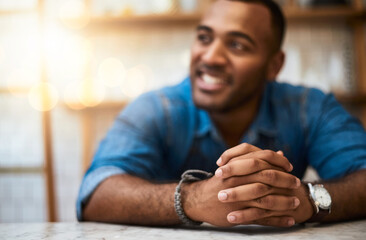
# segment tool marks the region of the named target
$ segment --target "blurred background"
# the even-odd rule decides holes
[[[190,48],[200,16],[212,0],[0,0],[0,222],[76,221],[75,212],[75,202],[82,177],[89,164],[98,143],[104,135],[118,112],[130,101],[143,92],[180,82],[188,73]],[[287,54],[287,62],[277,81],[320,88],[326,92],[334,92],[339,101],[366,125],[366,0],[281,0],[289,25],[284,47]]]

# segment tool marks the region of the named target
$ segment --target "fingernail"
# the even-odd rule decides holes
[[[225,192],[219,192],[218,197],[219,200],[223,201],[228,199],[228,194]]]
[[[291,220],[288,220],[287,224],[288,222],[288,226],[292,226],[296,223],[295,222],[293,219],[289,219]]]
[[[222,168],[221,170],[220,168],[216,170],[215,174],[217,177],[221,177],[223,174]]]
[[[295,208],[299,206],[300,204],[300,200],[296,198],[294,200],[294,206]]]
[[[296,187],[300,187],[301,186],[301,182],[300,179],[296,178]]]
[[[291,172],[293,170],[293,166],[290,162],[289,172]]]
[[[220,165],[222,162],[221,156],[217,161],[216,163],[218,164],[216,165]]]
[[[232,215],[229,215],[228,217],[228,221],[231,222],[235,222],[236,220],[236,216]]]

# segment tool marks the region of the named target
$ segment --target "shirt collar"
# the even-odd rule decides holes
[[[267,137],[274,138],[277,134],[277,130],[276,130],[272,112],[272,105],[271,101],[272,89],[272,83],[268,83],[265,88],[265,90],[261,102],[260,108],[257,116],[249,128],[249,129],[244,135],[241,142],[249,142],[253,143],[257,140],[259,135],[263,135]],[[201,109],[197,109],[198,115],[198,124],[196,128],[195,137],[201,137],[211,132],[214,137],[219,137],[219,135],[209,116],[208,112]]]

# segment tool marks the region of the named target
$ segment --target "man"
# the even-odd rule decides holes
[[[218,226],[231,226],[241,224],[255,224],[286,227],[308,221],[330,222],[365,217],[366,185],[366,161],[366,134],[359,122],[350,117],[336,101],[332,95],[325,95],[317,90],[273,82],[284,63],[284,54],[281,49],[285,26],[282,13],[276,4],[271,1],[245,0],[218,0],[210,7],[197,28],[197,37],[192,47],[190,78],[178,85],[145,94],[129,105],[121,114],[101,144],[92,164],[83,181],[77,205],[79,220],[148,225],[165,225],[206,222]],[[310,163],[324,180],[323,185],[300,183],[300,179]],[[201,181],[186,174],[177,188],[182,172],[191,169],[197,169],[216,173],[211,177],[207,174]]]

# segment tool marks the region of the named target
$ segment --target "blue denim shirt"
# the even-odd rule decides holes
[[[77,202],[77,218],[82,221],[82,209],[97,186],[104,180],[112,175],[128,173],[147,179],[161,181],[178,180],[183,172],[188,169],[200,169],[211,172],[215,171],[217,167],[216,162],[222,153],[228,148],[212,122],[207,112],[196,107],[192,101],[190,80],[186,79],[178,85],[147,93],[141,96],[125,108],[118,117],[105,138],[101,143],[90,167],[84,177]],[[294,167],[293,174],[302,179],[308,164],[316,169],[321,178],[326,179],[338,178],[362,168],[366,168],[366,133],[359,121],[349,115],[337,102],[332,94],[326,95],[318,90],[273,82],[267,84],[262,100],[258,115],[240,141],[246,142],[264,149],[282,150]]]

